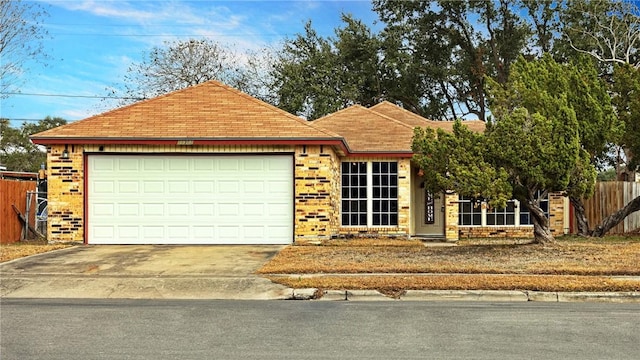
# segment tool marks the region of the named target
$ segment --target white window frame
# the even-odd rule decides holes
[[[481,214],[481,225],[458,225],[464,227],[533,227],[533,224],[520,224],[520,212],[522,208],[521,202],[515,199],[512,199],[507,202],[514,202],[514,217],[515,217],[513,225],[487,225],[487,215],[489,214],[487,202],[482,202],[480,214]],[[460,200],[460,202],[469,202],[469,200]],[[549,208],[546,213],[547,217],[549,216]],[[460,223],[460,219],[458,217],[458,223]],[[547,202],[549,201],[547,197]],[[459,216],[461,214],[459,211]]]
[[[342,217],[343,212],[342,209],[342,202],[344,198],[342,193],[343,185],[340,186],[341,191],[340,198],[340,226],[346,228],[356,228],[360,227],[373,228],[395,228],[399,226],[399,204],[397,204],[396,212],[395,213],[397,217],[396,221],[397,225],[373,225],[373,217],[374,213],[373,208],[373,163],[396,163],[396,177],[399,166],[398,161],[370,160],[359,160],[355,161],[343,161],[340,163],[349,162],[366,163],[366,199],[367,225],[347,225],[343,224]],[[396,180],[396,189],[397,191],[395,201],[398,202],[398,198],[399,186],[397,178]],[[342,164],[340,168],[341,172],[341,180],[342,178]]]

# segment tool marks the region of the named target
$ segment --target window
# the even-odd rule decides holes
[[[515,225],[516,201],[512,200],[507,202],[507,207],[500,209],[493,209],[487,210],[486,219],[486,225],[498,225],[502,226],[509,225]]]
[[[487,209],[486,203],[477,201],[469,197],[465,197],[461,196],[459,200],[459,225],[464,226],[517,226],[532,225],[533,223],[528,209],[517,200],[509,200],[505,208],[497,209]],[[548,218],[549,216],[549,204],[548,197],[541,200],[541,207]]]
[[[520,224],[523,225],[533,225],[533,221],[531,217],[530,212],[527,207],[523,204],[521,204],[520,215]],[[549,201],[548,197],[541,199],[540,204],[540,206],[544,213],[547,218],[549,217]]]
[[[398,167],[397,162],[342,162],[342,210],[341,221],[343,226],[398,226]]]
[[[459,202],[459,225],[482,225],[482,211],[481,202],[473,200],[473,198],[461,196]]]
[[[342,224],[346,226],[367,226],[367,162],[342,162]]]

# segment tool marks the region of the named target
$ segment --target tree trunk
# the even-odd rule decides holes
[[[528,208],[533,221],[534,231],[534,243],[541,244],[546,244],[555,242],[554,236],[552,234],[549,227],[549,219],[545,216],[544,212],[540,206],[538,201],[532,200],[531,199],[526,202],[527,209]]]
[[[590,234],[589,225],[584,206],[582,199],[571,196],[570,195],[569,199],[574,208],[575,214],[575,218],[577,222],[577,229],[578,235],[585,236],[589,236]]]
[[[610,215],[606,218],[598,225],[595,228],[591,236],[598,237],[603,237],[606,233],[625,219],[629,215],[632,213],[640,210],[640,196],[638,196],[621,209]]]

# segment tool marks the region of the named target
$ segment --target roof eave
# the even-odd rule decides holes
[[[344,139],[340,138],[232,138],[130,138],[98,137],[88,138],[84,137],[31,137],[33,143],[41,145],[117,145],[172,145],[187,146],[210,145],[327,145],[339,147],[346,154],[352,153]]]

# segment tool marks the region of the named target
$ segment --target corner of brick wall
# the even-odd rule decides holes
[[[549,215],[550,229],[553,235],[557,236],[565,234],[565,227],[568,233],[569,224],[565,224],[565,200],[564,202],[565,197],[560,193],[549,193]]]
[[[83,242],[84,238],[83,218],[84,210],[84,202],[83,147],[76,145],[67,145],[68,158],[61,158],[66,145],[51,145],[47,151],[48,193],[48,202],[47,237],[49,242]]]
[[[445,204],[445,240],[453,242],[459,240],[459,228],[458,224],[459,214],[459,196],[456,194],[445,194],[444,202]]]
[[[295,221],[295,239],[329,239],[337,234],[339,210],[340,206],[340,161],[331,147],[327,146],[297,146],[295,150],[295,167],[294,171],[295,183]]]

